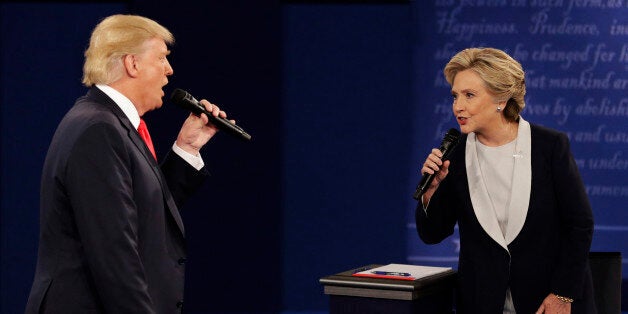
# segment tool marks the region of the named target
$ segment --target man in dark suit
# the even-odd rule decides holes
[[[147,18],[130,15],[113,15],[101,21],[94,30],[85,57],[83,84],[91,88],[86,95],[78,99],[59,125],[53,138],[44,164],[41,182],[40,239],[36,272],[25,313],[176,313],[182,310],[186,253],[184,239],[184,228],[178,210],[187,197],[201,184],[208,175],[199,151],[217,131],[205,115],[198,116],[190,115],[185,121],[171,151],[158,163],[149,137],[144,140],[141,134],[147,134],[142,115],[162,106],[163,89],[173,71],[166,57],[169,53],[167,45],[173,42],[173,36],[166,28]],[[226,114],[214,105],[202,99],[201,103],[214,115],[225,118]]]

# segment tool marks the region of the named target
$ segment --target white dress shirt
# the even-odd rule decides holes
[[[110,86],[101,84],[96,84],[96,86],[114,101],[128,118],[137,131],[140,121],[140,117],[136,108],[128,98]],[[196,155],[196,156],[189,153],[177,146],[175,141],[172,147],[172,150],[183,159],[196,169],[199,170],[204,166],[204,162],[200,154]]]

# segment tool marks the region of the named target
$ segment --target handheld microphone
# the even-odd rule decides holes
[[[445,135],[443,139],[439,148],[443,155],[441,160],[445,161],[458,143],[460,135],[459,131],[451,127]],[[422,179],[418,185],[415,192],[413,196],[414,199],[417,200],[422,196],[430,185],[434,178],[438,172],[433,173],[435,174],[424,174]]]
[[[209,119],[210,122],[219,129],[227,132],[234,136],[247,141],[251,140],[251,136],[238,126],[232,123],[228,120],[224,118],[215,116],[205,109],[205,107],[189,93],[181,89],[176,88],[171,94],[170,101],[182,108],[190,111],[194,114],[200,116],[200,114],[205,113]]]

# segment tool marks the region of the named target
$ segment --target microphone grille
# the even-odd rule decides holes
[[[187,94],[184,90],[177,88],[171,93],[170,101],[175,102],[173,103],[178,103],[185,98]]]
[[[460,133],[457,129],[453,128],[452,128],[448,130],[444,137],[444,139],[450,141],[455,142],[459,139],[460,135]]]

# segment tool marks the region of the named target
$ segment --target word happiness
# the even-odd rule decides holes
[[[622,23],[616,19],[612,20],[612,25],[606,26],[599,25],[586,19],[572,17],[570,14],[574,9],[585,10],[597,9],[597,11],[607,11],[612,12],[618,9],[628,9],[628,0],[601,0],[479,0],[466,0],[456,1],[436,0],[436,7],[451,7],[444,11],[438,11],[436,23],[438,33],[454,36],[455,40],[469,41],[477,36],[496,35],[516,35],[526,32],[531,35],[568,36],[599,36],[607,33],[614,36],[628,35],[628,25]],[[497,18],[463,20],[464,12],[474,9],[480,10],[485,7],[487,11],[495,7],[496,13],[503,7],[530,7],[537,11],[529,16],[527,29],[521,29],[524,25],[511,20],[501,21]],[[564,10],[553,10],[556,8],[563,8]]]

